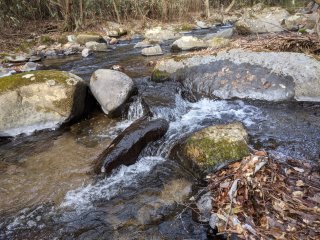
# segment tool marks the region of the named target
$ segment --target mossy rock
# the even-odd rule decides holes
[[[170,78],[170,74],[165,71],[161,71],[157,69],[155,70],[154,70],[151,76],[151,80],[155,82],[161,82],[168,81]]]
[[[86,90],[86,86],[82,79],[70,73],[66,72],[49,70],[50,71],[34,71],[34,72],[18,74],[0,78],[0,136],[12,135],[16,135],[27,131],[39,129],[56,127],[64,123],[81,115],[84,109]]]
[[[241,123],[231,123],[233,124],[219,125],[209,127],[197,132],[187,139],[185,143],[183,148],[184,154],[187,158],[194,162],[202,171],[207,172],[214,170],[215,168],[224,163],[241,159],[249,154],[249,149],[247,144],[248,136],[246,131],[244,127]]]

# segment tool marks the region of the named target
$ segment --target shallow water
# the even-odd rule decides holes
[[[267,149],[277,158],[295,158],[307,161],[318,161],[320,152],[320,104],[286,103],[266,103],[262,102],[213,100],[205,99],[192,103],[183,99],[178,85],[167,83],[162,85],[151,83],[149,79],[151,69],[148,65],[149,60],[153,61],[160,57],[141,57],[139,49],[133,49],[133,43],[126,43],[107,53],[97,54],[88,59],[83,59],[77,56],[44,60],[45,68],[54,68],[71,71],[88,80],[93,71],[100,68],[108,68],[115,64],[122,65],[128,75],[134,78],[141,95],[130,105],[128,117],[120,119],[109,119],[100,111],[93,113],[78,123],[55,131],[42,131],[29,136],[23,136],[0,143],[0,239],[191,239],[206,239],[206,227],[192,220],[191,212],[182,205],[179,191],[170,190],[176,185],[187,189],[192,187],[193,194],[203,187],[192,174],[170,158],[170,152],[174,145],[193,132],[210,125],[238,121],[243,122],[250,135],[250,143],[253,147]],[[170,121],[169,129],[164,138],[148,146],[141,154],[138,162],[130,166],[122,166],[114,171],[110,177],[102,179],[96,178],[92,171],[92,165],[98,156],[120,132],[145,113],[141,102],[142,98],[149,99],[149,109],[153,114],[153,118],[164,118]],[[165,51],[169,54],[168,42]]]

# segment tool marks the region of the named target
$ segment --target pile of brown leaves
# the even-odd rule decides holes
[[[252,155],[245,158],[240,162],[236,162],[221,170],[208,176],[213,199],[212,203],[213,207],[210,222],[210,227],[217,227],[219,233],[230,234],[236,234],[241,239],[319,239],[320,233],[320,178],[319,169],[312,168],[311,164],[295,161],[291,161],[283,163],[270,159],[265,152],[260,151]]]

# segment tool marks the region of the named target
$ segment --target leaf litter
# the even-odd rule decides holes
[[[225,234],[230,236],[236,234],[239,239],[320,239],[320,181],[319,166],[315,167],[309,163],[293,160],[284,163],[272,159],[265,151],[256,151],[251,155],[220,170],[207,176],[212,197],[212,210],[209,224],[212,228],[216,228],[219,234]]]

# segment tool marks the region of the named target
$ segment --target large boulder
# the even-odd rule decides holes
[[[306,29],[312,30],[315,28],[317,19],[317,15],[316,13],[310,14],[306,14],[296,13],[296,14],[289,17],[285,19],[285,27],[289,30],[296,30],[303,29],[308,30]]]
[[[142,49],[141,54],[145,56],[150,56],[163,55],[162,49],[161,49],[160,45],[155,45],[157,46],[154,46]]]
[[[58,126],[82,114],[84,109],[86,92],[86,86],[82,79],[70,73],[58,71],[37,71],[27,74],[18,74],[6,77],[0,78],[0,136],[15,135],[23,133],[28,133],[38,129],[53,128]]]
[[[92,41],[97,42],[104,42],[104,40],[102,36],[98,34],[92,33],[83,33],[78,35],[77,34],[76,40],[79,44],[84,45],[88,42]]]
[[[320,102],[320,62],[311,57],[301,53],[277,52],[256,52],[246,51],[239,49],[235,49],[228,52],[221,52],[214,56],[201,56],[173,58],[162,60],[158,62],[152,75],[152,79],[155,81],[174,79],[181,82],[186,88],[195,93],[209,97],[218,97],[223,99],[242,98],[272,101],[278,101],[291,100]]]
[[[243,34],[250,33],[261,33],[276,32],[280,32],[284,30],[282,24],[285,19],[290,16],[287,10],[282,8],[274,7],[272,8],[266,8],[260,11],[254,11],[254,10],[246,12],[236,23],[236,28],[238,32]]]
[[[207,172],[212,170],[221,164],[230,161],[240,160],[241,159],[249,154],[249,149],[247,144],[248,136],[246,131],[242,124],[237,122],[237,123],[228,124],[224,125],[219,125],[208,127],[202,130],[195,133],[186,140],[183,146],[183,152],[185,157],[190,160],[203,171]]]
[[[157,140],[164,136],[168,129],[169,125],[167,121],[163,119],[158,119],[149,121],[147,117],[143,117],[135,122],[122,132],[101,155],[97,160],[96,171],[98,173],[110,173],[114,169],[122,165],[131,165],[135,163],[138,159],[140,153],[147,145],[149,143]]]
[[[102,110],[107,114],[111,114],[124,104],[129,97],[133,90],[134,86],[132,79],[125,74],[121,72],[113,70],[105,69],[100,69],[95,71],[92,76],[90,82],[90,88],[92,93],[101,106]]]
[[[167,29],[162,29],[161,27],[157,27],[147,30],[145,33],[145,38],[150,41],[155,42],[162,42],[167,40],[179,38],[180,36],[180,34],[174,32],[174,31]]]

